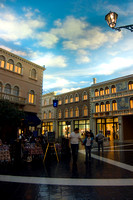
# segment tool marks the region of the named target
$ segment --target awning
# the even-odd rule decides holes
[[[41,124],[41,120],[39,119],[35,113],[25,112],[25,115],[24,124],[26,124],[30,126],[36,126],[40,124]]]

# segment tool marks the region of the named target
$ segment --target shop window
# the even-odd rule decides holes
[[[87,100],[88,96],[87,98],[87,93],[88,92],[84,91],[83,96],[83,100]]]
[[[110,103],[108,102],[106,102],[106,111],[110,111]]]
[[[49,112],[49,119],[51,119],[52,118],[52,114],[50,110]]]
[[[133,81],[130,81],[128,85],[129,90],[133,90]]]
[[[29,94],[29,103],[34,104],[35,98],[35,93],[32,89]]]
[[[116,100],[113,100],[112,105],[112,110],[115,111],[117,110],[117,104]]]
[[[6,69],[7,69],[11,71],[13,71],[14,63],[12,59],[11,59],[7,62]]]
[[[73,108],[70,108],[70,117],[73,117]]]
[[[70,103],[74,102],[73,101],[73,95],[70,95]]]
[[[65,104],[69,103],[68,102],[68,96],[65,96]]]
[[[75,116],[78,117],[79,117],[79,111],[78,107],[76,107],[75,112]]]
[[[58,118],[61,119],[62,115],[61,110],[59,110],[58,113]]]
[[[15,70],[14,70],[16,73],[21,74],[22,72],[22,67],[21,63],[17,63],[15,66]]]
[[[62,101],[60,97],[58,100],[58,105],[61,105],[62,103]]]
[[[101,112],[105,112],[105,105],[102,101],[101,106]]]
[[[13,95],[18,96],[19,96],[19,87],[17,86],[16,85],[13,89]]]
[[[104,89],[102,88],[100,88],[100,95],[104,95]]]
[[[95,105],[95,111],[96,113],[100,112],[100,107],[98,103]]]
[[[79,96],[76,92],[75,98],[75,102],[79,101]]]
[[[47,119],[47,115],[45,111],[43,117],[45,119]]]
[[[3,68],[5,67],[5,57],[4,56],[0,56],[0,67]]]
[[[31,72],[31,78],[36,79],[36,76],[37,74],[35,69],[32,69]]]
[[[66,107],[65,112],[65,118],[68,118],[68,109]]]
[[[95,91],[95,96],[99,96],[99,92],[97,88]]]
[[[84,116],[88,116],[88,110],[87,106],[84,106],[83,110],[83,114]]]
[[[6,94],[11,94],[11,85],[10,84],[6,84],[5,89],[4,90]]]
[[[115,85],[112,85],[111,89],[111,93],[116,93],[116,89]]]
[[[133,109],[133,97],[131,98],[130,99],[130,108]]]
[[[105,94],[109,94],[109,88],[107,87],[105,87]]]

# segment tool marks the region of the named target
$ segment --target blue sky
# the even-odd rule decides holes
[[[117,27],[118,26],[133,24],[133,2],[130,0],[117,1],[91,0],[40,0],[36,1],[30,0],[0,0],[0,47],[12,52],[22,57],[42,66],[45,65],[46,69],[44,72],[43,89],[44,94],[49,92],[56,91],[57,94],[67,92],[71,90],[78,89],[90,86],[94,77],[100,82],[119,77],[131,74],[133,74],[133,33],[125,29],[120,32],[110,29],[105,20],[105,15],[110,11],[115,11],[118,15]]]

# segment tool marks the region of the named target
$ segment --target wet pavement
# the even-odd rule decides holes
[[[35,160],[29,163],[22,161],[20,163],[16,163],[4,165],[0,165],[0,193],[4,200],[22,200],[48,200],[54,199],[71,200],[100,200],[105,199],[118,200],[133,200],[133,142],[128,143],[111,143],[109,147],[104,147],[104,155],[101,151],[99,156],[98,152],[96,147],[92,149],[92,157],[91,162],[87,165],[84,163],[85,159],[85,151],[83,148],[79,150],[79,155],[78,159],[77,166],[73,166],[72,160],[71,156],[59,155],[59,164],[57,161],[55,155],[46,158],[45,163],[42,162],[42,160]]]

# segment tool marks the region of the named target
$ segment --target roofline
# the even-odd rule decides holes
[[[24,60],[23,61],[35,66],[43,70],[43,71],[47,69],[43,67],[28,60],[15,54],[4,49],[0,48],[0,51],[2,51],[6,53],[6,54],[10,54],[14,56],[16,58],[20,60]]]

